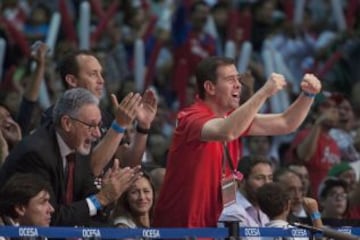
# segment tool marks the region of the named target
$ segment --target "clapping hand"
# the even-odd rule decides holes
[[[143,128],[149,128],[151,124],[151,123],[154,119],[157,111],[157,107],[158,101],[156,95],[154,91],[150,89],[147,89],[144,94],[142,98],[141,104],[136,110],[136,118],[138,122],[139,125]]]
[[[136,117],[137,109],[141,107],[141,101],[142,97],[137,93],[135,94],[131,92],[131,93],[127,94],[119,104],[118,101],[115,95],[113,94],[111,95],[113,107],[114,109],[115,119],[119,125],[123,127],[123,128],[127,128],[133,121]]]
[[[142,175],[142,173],[139,166],[132,168],[128,167],[122,168],[119,167],[119,160],[115,158],[112,168],[107,171],[103,178],[101,191],[98,193],[98,197],[100,201],[101,201],[103,205],[107,205],[115,201]]]

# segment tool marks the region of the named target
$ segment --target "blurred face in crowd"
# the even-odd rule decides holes
[[[323,121],[323,126],[330,128],[334,127],[338,124],[339,118],[339,112],[335,101],[331,99],[327,99],[326,101],[322,103],[319,107],[319,115],[318,117],[322,116],[325,117],[326,120]]]
[[[306,167],[305,166],[297,165],[292,165],[288,167],[290,168],[289,169],[297,173],[297,174],[300,178],[303,186],[304,191],[304,195],[305,197],[308,193],[310,186],[310,182],[309,173]]]
[[[344,99],[338,106],[339,116],[339,122],[342,123],[348,123],[348,122],[353,120],[354,119],[354,115],[351,104],[350,103],[348,100]]]
[[[35,197],[31,198],[27,206],[16,206],[16,210],[19,216],[19,221],[20,225],[25,226],[34,226],[49,227],[51,219],[51,215],[54,211],[54,209],[50,203],[50,195],[46,190],[40,191]]]
[[[299,212],[301,209],[303,201],[304,193],[304,191],[302,183],[300,178],[297,174],[289,172],[285,174],[279,178],[279,182],[283,183],[286,187],[288,192],[290,193],[291,201],[291,211],[295,213]]]
[[[193,29],[198,31],[202,31],[205,24],[207,20],[207,18],[209,14],[209,7],[205,4],[199,4],[195,7],[194,11],[191,16],[192,20],[192,27]]]
[[[347,184],[349,192],[350,192],[356,188],[356,174],[354,169],[350,169],[346,171],[345,171],[338,176],[338,178],[344,180]]]
[[[97,105],[91,104],[82,106],[76,116],[65,116],[67,123],[65,131],[67,132],[67,144],[78,152],[83,155],[88,155],[90,152],[92,144],[95,141],[101,136],[100,130],[101,124],[101,114],[99,109]]]
[[[79,67],[79,71],[75,79],[75,83],[76,87],[80,87],[88,89],[92,93],[99,98],[101,98],[104,89],[104,85],[103,70],[99,61],[93,56],[82,54],[78,56],[77,55],[77,60]]]
[[[345,190],[342,186],[334,186],[328,193],[325,197],[325,198],[321,200],[321,204],[323,208],[323,210],[322,214],[324,217],[335,218],[342,218],[346,210],[347,206],[347,194]]]
[[[257,189],[264,185],[265,183],[269,183],[273,181],[273,170],[272,168],[269,164],[265,163],[259,163],[252,168],[251,172],[246,180],[245,185],[245,190],[247,194],[249,199],[253,199],[257,198],[255,196]]]
[[[128,191],[127,197],[130,208],[136,215],[142,215],[147,214],[151,211],[150,210],[153,205],[154,197],[154,193],[151,185],[149,181],[146,177],[141,177],[132,185]]]
[[[208,89],[208,93],[214,100],[219,112],[226,113],[238,107],[240,102],[241,85],[240,80],[239,74],[235,66],[236,65],[224,65],[217,68],[217,79],[215,84],[209,81],[210,86]]]
[[[270,141],[269,137],[265,136],[253,136],[249,137],[248,145],[250,153],[256,155],[261,155],[265,156],[269,153],[270,147]]]

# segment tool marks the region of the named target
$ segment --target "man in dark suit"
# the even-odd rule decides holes
[[[119,135],[111,126],[114,117],[121,127],[124,127],[119,119],[125,114],[124,109],[113,104],[114,116],[105,109],[101,108],[102,119],[103,123],[101,140],[95,144],[91,158],[91,169],[95,176],[101,176],[103,170],[109,163],[113,159],[114,155],[121,161],[121,166],[128,166],[133,167],[140,164],[144,153],[151,124],[156,114],[157,108],[157,99],[153,90],[147,89],[143,94],[141,104],[135,109],[136,113],[136,131],[134,141],[128,146],[119,145],[122,139],[122,135]],[[103,69],[100,62],[92,52],[85,50],[79,50],[70,52],[64,55],[59,65],[59,71],[64,87],[68,89],[79,87],[87,89],[99,99],[104,96],[105,80],[103,76]],[[42,114],[42,122],[47,123],[53,120],[51,107]],[[115,96],[112,93],[112,98],[114,103]]]
[[[51,203],[55,209],[51,224],[65,226],[98,226],[107,220],[103,210],[117,199],[138,176],[139,167],[119,169],[119,161],[115,160],[114,165],[104,177],[100,191],[94,184],[94,177],[90,169],[90,162],[89,158],[93,142],[100,138],[101,114],[98,106],[99,100],[92,93],[83,88],[74,88],[65,92],[58,100],[54,107],[54,123],[40,128],[32,134],[24,138],[13,150],[0,170],[0,185],[4,184],[12,175],[18,172],[37,174],[49,182],[52,188],[50,193],[51,197]],[[120,104],[114,103],[123,106],[129,114],[122,118],[122,127],[115,120],[112,125],[113,129],[118,132],[123,132],[123,128],[129,126],[135,117],[135,109],[140,103],[141,99],[138,94],[128,95]]]

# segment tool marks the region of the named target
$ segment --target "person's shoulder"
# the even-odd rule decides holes
[[[188,120],[195,119],[200,119],[204,117],[208,118],[215,117],[215,116],[211,109],[203,102],[198,100],[199,101],[197,101],[191,105],[180,110],[178,114],[177,115],[177,120],[180,121],[186,119],[190,119]]]
[[[126,216],[120,216],[116,218],[115,218],[113,222],[114,226],[125,228],[136,228],[136,225],[132,219]]]

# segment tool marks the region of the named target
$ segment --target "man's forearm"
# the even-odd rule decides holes
[[[316,124],[316,125],[313,126],[308,136],[304,138],[304,140],[300,143],[296,149],[296,153],[299,160],[306,162],[309,161],[314,154],[316,149],[318,139],[320,135],[321,131],[321,126],[320,126]]]
[[[310,109],[314,100],[314,98],[306,96],[302,93],[301,93],[299,97],[294,101],[284,113],[283,116],[285,120],[287,128],[285,132],[288,133],[296,130],[302,123],[307,116]]]
[[[234,139],[240,136],[240,134],[244,132],[249,126],[260,109],[268,97],[268,96],[264,90],[260,89],[249,99],[243,105],[239,107],[229,115],[229,117],[224,120],[222,127],[222,132],[229,133],[230,139]]]
[[[121,168],[122,167],[128,166],[130,167],[134,167],[141,164],[141,161],[146,148],[147,141],[148,137],[148,134],[145,134],[136,132],[133,140],[130,144],[130,147],[126,148],[122,148],[118,150],[121,150],[117,152],[116,156],[120,161]]]
[[[24,94],[24,96],[27,100],[32,101],[37,101],[39,94],[40,89],[40,85],[44,77],[45,67],[45,63],[37,63],[37,64],[36,68],[31,77],[31,81]]]
[[[91,169],[93,173],[95,176],[99,176],[102,172],[105,166],[107,165],[114,155],[117,149],[124,134],[121,134],[117,132],[110,128],[107,132],[106,134],[94,148],[91,154]]]

